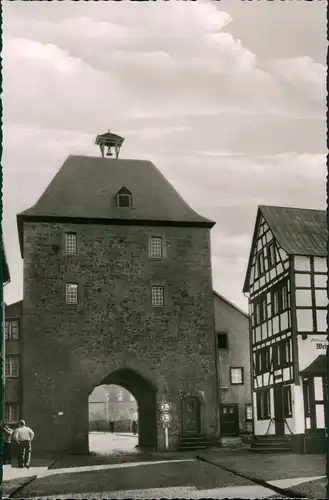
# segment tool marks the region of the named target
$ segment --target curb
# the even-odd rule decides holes
[[[37,477],[37,475],[33,475],[35,476],[30,476],[25,482],[17,487],[6,496],[5,498],[12,498],[18,493],[25,487],[32,483]]]
[[[196,456],[196,459],[210,464],[235,475],[235,476],[239,476],[254,483],[271,490],[279,494],[289,498],[298,498],[305,499],[306,497],[301,494],[288,489],[281,488],[273,485],[269,483],[264,480],[245,474],[239,473],[234,470],[221,465],[216,463],[201,456]]]

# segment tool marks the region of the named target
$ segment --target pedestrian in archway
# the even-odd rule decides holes
[[[134,435],[136,435],[138,431],[138,425],[136,421],[134,420],[132,423],[132,430]]]
[[[11,464],[11,458],[12,454],[11,451],[12,443],[11,445],[12,440],[12,436],[14,431],[6,424],[4,424],[3,429],[3,464]]]
[[[110,432],[113,433],[114,433],[115,425],[115,423],[112,419],[109,424],[110,426]]]
[[[34,437],[34,433],[31,428],[27,427],[24,420],[20,420],[19,426],[15,431],[13,436],[14,440],[18,443],[18,464],[19,468],[25,467],[29,469],[30,465],[31,455],[31,443]]]

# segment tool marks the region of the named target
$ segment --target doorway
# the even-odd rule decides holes
[[[279,385],[275,385],[274,388],[274,410],[275,430],[275,434],[278,436],[284,436],[284,422],[283,399],[283,395],[282,386],[281,384]]]
[[[226,437],[235,436],[239,436],[240,433],[239,428],[239,421],[238,404],[228,404],[226,405],[222,405],[220,415],[221,419],[220,420],[221,436]]]
[[[200,436],[201,430],[201,408],[200,402],[198,398],[193,396],[188,396],[182,399],[182,435],[187,436]]]

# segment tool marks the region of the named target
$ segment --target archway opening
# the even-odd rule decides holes
[[[89,451],[98,454],[112,454],[137,452],[139,448],[157,450],[156,390],[153,385],[135,372],[127,369],[122,369],[111,374],[100,382],[91,393],[88,398],[89,420]]]
[[[127,390],[121,386],[117,385],[107,385],[103,384],[96,387],[90,395],[88,399],[89,421],[89,448],[90,452],[98,454],[104,454],[120,452],[132,452],[138,444],[138,407],[137,402],[133,395]]]

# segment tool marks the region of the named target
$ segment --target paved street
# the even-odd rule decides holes
[[[98,450],[98,454],[84,457],[64,457],[53,464],[34,459],[30,470],[10,469],[7,465],[4,471],[4,497],[10,493],[10,481],[15,482],[38,476],[31,482],[11,497],[18,498],[78,498],[157,498],[262,498],[287,497],[271,487],[277,487],[297,491],[305,485],[308,498],[325,498],[324,487],[324,473],[325,457],[317,456],[268,456],[253,454],[247,451],[208,451],[202,454],[204,460],[197,459],[198,452],[180,453],[143,453],[134,448],[137,438],[130,435],[92,433],[90,437],[93,449]],[[267,484],[258,484],[257,478],[266,480]],[[249,479],[256,477],[256,481]]]
[[[136,447],[138,444],[138,437],[130,433],[116,433],[112,434],[104,432],[91,432],[89,435],[89,446],[90,452],[94,453],[98,455],[119,454],[123,454],[136,453]]]

